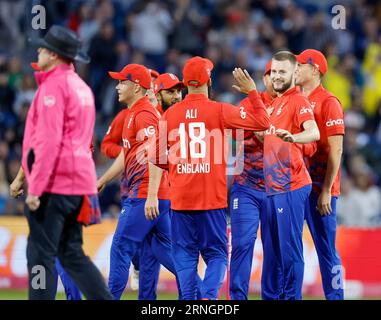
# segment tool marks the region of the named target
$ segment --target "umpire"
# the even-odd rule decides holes
[[[30,231],[28,239],[27,254],[29,281],[29,299],[55,299],[56,275],[55,261],[58,257],[64,268],[87,299],[113,299],[100,272],[84,253],[82,247],[82,225],[95,223],[91,218],[100,216],[99,205],[97,196],[95,167],[90,149],[95,123],[95,107],[93,93],[87,85],[75,72],[72,63],[78,61],[88,63],[90,59],[86,54],[80,51],[80,41],[72,31],[59,26],[52,26],[43,38],[37,39],[34,43],[38,48],[38,66],[41,71],[36,73],[36,79],[39,86],[27,116],[23,145],[22,165],[28,184],[27,208],[26,213]]]

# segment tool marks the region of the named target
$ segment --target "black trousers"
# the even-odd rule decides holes
[[[30,230],[27,247],[27,256],[29,279],[29,299],[34,300],[54,300],[57,277],[56,264],[57,256],[66,271],[87,299],[97,300],[112,299],[111,295],[100,272],[85,254],[82,248],[82,225],[76,221],[82,204],[83,196],[72,196],[44,193],[40,199],[40,206],[38,210],[32,211],[26,206],[26,214]]]

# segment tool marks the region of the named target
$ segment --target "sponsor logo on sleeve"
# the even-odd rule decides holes
[[[342,119],[330,119],[326,122],[326,126],[329,127],[333,126],[342,125],[344,124],[344,120]]]
[[[305,113],[309,113],[313,114],[313,109],[312,111],[311,107],[302,107],[300,111],[300,115],[307,114]]]

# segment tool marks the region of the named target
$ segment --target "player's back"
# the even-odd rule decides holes
[[[183,101],[176,104],[164,114],[163,119],[167,121],[168,142],[169,150],[168,158],[171,193],[171,208],[177,210],[205,210],[223,208],[227,206],[227,196],[226,185],[227,181],[226,170],[226,149],[227,137],[224,132],[224,124],[222,116],[222,110],[223,104],[209,100],[204,94],[189,94]]]

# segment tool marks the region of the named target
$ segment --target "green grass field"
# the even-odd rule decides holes
[[[0,300],[27,300],[27,290],[0,290]],[[177,294],[171,293],[166,293],[158,292],[158,300],[177,300]],[[129,291],[122,295],[122,300],[137,300],[138,296],[138,292]],[[57,293],[57,300],[65,300],[66,298],[64,293]],[[250,294],[249,299],[252,300],[260,300],[260,295]],[[320,299],[322,298],[310,297],[303,297],[307,300],[316,299]],[[227,296],[222,295],[220,300],[225,300]]]
[[[0,290],[0,300],[26,300],[27,298],[27,291],[25,290]],[[165,293],[159,292],[158,295],[158,300],[177,300],[177,294],[173,293]],[[138,295],[137,291],[135,292],[129,291],[122,295],[122,300],[136,300],[138,299]],[[66,300],[65,294],[60,292],[57,295],[56,299],[59,300]],[[260,299],[259,295],[252,295],[251,294],[250,299],[256,299],[256,300]],[[226,296],[222,296],[221,299],[224,300]]]

